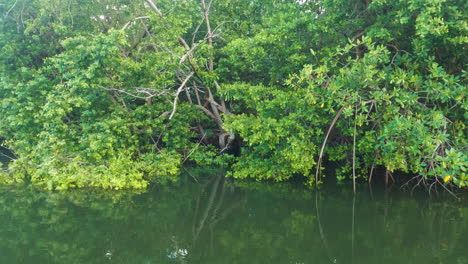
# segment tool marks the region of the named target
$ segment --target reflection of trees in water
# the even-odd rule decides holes
[[[221,174],[211,177],[204,182],[198,183],[199,185],[192,198],[194,201],[191,224],[191,242],[188,254],[192,252],[199,256],[203,256],[217,254],[213,247],[217,239],[216,229],[219,223],[232,214],[235,209],[245,202],[245,198],[242,193],[235,189],[233,185],[229,186],[228,180]],[[186,256],[178,258],[184,260]],[[178,249],[171,251],[173,252],[178,251]]]
[[[211,190],[209,193],[209,198],[204,209],[202,214],[199,216],[200,207],[202,207],[200,202],[204,192],[206,191],[206,187],[211,181],[206,184],[204,184],[197,198],[192,231],[193,239],[194,244],[199,237],[200,233],[204,228],[208,218],[209,218],[208,223],[211,233],[213,225],[212,219],[215,218],[220,207],[223,202],[225,191],[225,180],[220,176],[216,176],[212,185]],[[218,195],[220,182],[222,182],[221,193],[222,194]],[[217,201],[216,206],[212,206],[215,204],[215,197]],[[200,218],[198,222],[197,220],[198,216]]]
[[[465,196],[464,202],[458,202],[448,197],[430,198],[425,192],[423,197],[409,197],[408,193],[399,194],[388,190],[377,193],[375,198],[371,188],[369,193],[359,192],[355,196],[351,192],[338,194],[326,192],[315,192],[315,214],[317,218],[317,235],[322,243],[321,249],[327,254],[329,260],[322,263],[408,263],[409,260],[413,263],[468,263],[468,258],[463,247],[468,241],[468,227],[466,223],[468,208]]]
[[[100,263],[104,260],[112,259],[116,263],[133,263],[138,261],[161,260],[183,261],[189,258],[193,247],[199,250],[206,250],[207,239],[211,237],[213,245],[218,223],[227,218],[232,211],[243,202],[242,194],[229,187],[226,180],[220,176],[216,176],[201,184],[190,184],[180,187],[156,186],[154,191],[149,193],[117,192],[107,192],[84,190],[71,191],[64,193],[45,193],[22,187],[12,189],[2,188],[0,198],[0,237],[0,263]],[[230,199],[225,199],[228,191]]]
[[[42,193],[24,187],[13,189],[0,189],[0,263],[109,263],[218,263],[407,263],[408,259],[415,263],[467,263],[467,259],[462,257],[468,235],[466,221],[468,214],[467,205],[450,200],[432,201],[376,191],[372,196],[361,190],[354,197],[351,190],[315,191],[284,184],[269,185],[254,183],[239,183],[237,187],[218,174],[196,184],[183,182],[178,186],[156,186],[153,191],[146,193],[118,192],[104,192],[81,190],[62,193]]]
[[[217,224],[224,219],[245,201],[242,195],[235,195],[235,189],[231,187],[229,191],[231,194],[236,196],[239,199],[230,199],[234,201],[227,204],[225,197],[227,186],[227,180],[221,175],[214,177],[213,183],[209,186],[212,181],[210,181],[206,184],[203,184],[197,199],[195,210],[192,232],[193,238],[193,244],[197,243],[201,232],[205,229],[208,229],[210,234],[210,244],[213,245],[213,240],[214,230]],[[200,202],[204,193],[209,189],[209,198],[204,207],[201,202]],[[202,210],[202,214],[198,213]]]

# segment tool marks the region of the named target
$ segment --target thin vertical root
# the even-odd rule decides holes
[[[327,132],[324,140],[322,144],[321,150],[319,156],[317,164],[316,175],[315,179],[315,183],[318,184],[320,171],[321,163],[323,156],[324,149],[331,131],[335,125],[337,121],[344,109],[344,106],[341,107],[341,108],[335,116],[331,123]]]
[[[353,140],[353,166],[352,171],[353,169],[353,192],[356,193],[356,173],[355,169],[356,157],[356,134],[357,116],[357,104],[355,107],[355,116]]]

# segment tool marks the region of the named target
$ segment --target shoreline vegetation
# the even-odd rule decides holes
[[[327,173],[356,188],[356,182],[372,182],[383,176],[386,185],[399,180],[398,173],[415,175],[407,185],[450,190],[467,187],[467,68],[468,21],[466,13],[468,2],[459,0],[360,0],[356,1],[334,0],[226,0],[144,0],[138,1],[106,0],[102,1],[66,0],[6,0],[0,7],[0,135],[2,146],[11,150],[11,159],[0,173],[0,184],[28,182],[48,190],[90,187],[109,189],[145,189],[150,183],[176,181],[184,165],[226,168],[228,177],[278,182],[301,176],[310,185],[322,184]],[[325,169],[324,163],[333,164],[333,173]],[[384,169],[384,174],[375,174],[377,168]]]

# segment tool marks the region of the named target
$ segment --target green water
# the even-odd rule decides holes
[[[305,188],[300,185],[247,183],[235,184],[214,173],[195,182],[191,177],[183,177],[180,183],[154,187],[145,193],[126,192],[72,191],[64,193],[41,192],[28,187],[1,187],[0,192],[0,263],[143,263],[246,263],[360,263],[396,264],[401,263],[468,263],[468,203],[468,199],[455,200],[444,195],[432,199],[425,194],[412,194],[394,189],[389,191],[361,186],[354,197],[349,186],[326,188],[318,192]]]

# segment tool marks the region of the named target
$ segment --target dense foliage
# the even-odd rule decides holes
[[[467,3],[461,0],[355,1],[333,0],[312,1],[252,0],[207,1],[167,0],[155,1],[83,0],[4,0],[0,8],[0,135],[15,157],[0,175],[0,182],[30,181],[49,189],[92,186],[106,188],[144,188],[149,182],[175,179],[183,162],[229,167],[230,175],[236,178],[269,179],[279,181],[303,174],[312,184],[322,182],[322,160],[335,161],[339,166],[336,174],[339,180],[354,177],[371,180],[375,167],[385,167],[387,181],[396,170],[414,174],[415,183],[468,186],[467,155],[466,46],[468,42]]]

